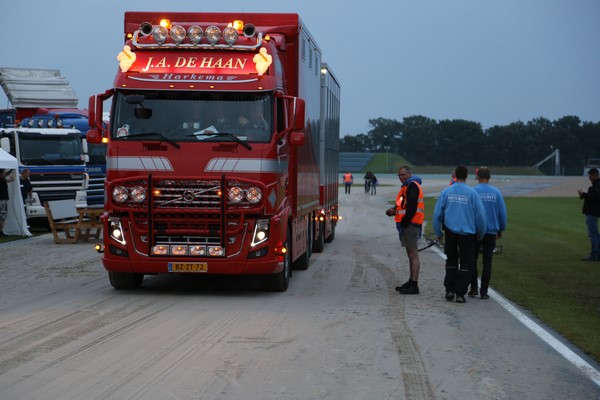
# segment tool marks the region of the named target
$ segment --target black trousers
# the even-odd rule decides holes
[[[475,234],[469,235],[463,235],[457,234],[445,228],[445,237],[444,250],[446,257],[446,273],[444,283],[447,292],[452,292],[459,296],[464,296],[467,292],[468,286],[471,282],[475,267],[475,250],[477,243],[477,238]]]
[[[471,288],[477,288],[478,269],[477,265],[477,261],[480,250],[481,250],[483,262],[481,277],[481,281],[480,294],[487,294],[491,277],[492,267],[492,259],[494,251],[496,247],[496,234],[486,234],[482,240],[478,240],[475,251],[475,267],[473,277],[471,283]]]

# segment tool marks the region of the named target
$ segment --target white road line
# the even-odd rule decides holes
[[[490,298],[496,301],[520,322],[571,363],[585,375],[589,377],[596,385],[600,386],[600,372],[591,365],[576,354],[560,341],[553,336],[543,328],[521,312],[518,308],[513,305],[504,297],[490,287],[487,291],[491,294]],[[443,259],[446,258],[444,252],[434,246],[432,249]]]

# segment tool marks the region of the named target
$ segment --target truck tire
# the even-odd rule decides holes
[[[293,264],[293,269],[298,270],[307,270],[309,266],[309,262],[310,256],[312,252],[312,227],[310,217],[307,223],[306,238],[307,236],[306,250]]]
[[[289,285],[289,281],[291,274],[291,249],[290,245],[291,241],[291,228],[288,227],[288,230],[286,240],[284,246],[287,250],[283,257],[284,257],[284,265],[282,271],[278,273],[264,276],[261,277],[261,283],[262,287],[266,290],[278,292],[285,292]]]
[[[138,289],[142,284],[144,278],[144,274],[132,273],[126,273],[112,272],[108,272],[110,282],[113,287],[118,290],[127,289]]]
[[[325,242],[328,243],[332,242],[334,240],[335,236],[335,228],[336,224],[334,223],[332,223],[332,226],[330,235],[325,238]]]
[[[323,221],[319,221],[321,222],[318,222],[319,229],[319,233],[315,236],[313,243],[313,252],[318,253],[322,252],[324,248],[324,233],[325,225]]]

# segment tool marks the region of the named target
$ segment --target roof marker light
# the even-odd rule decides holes
[[[171,21],[168,19],[161,19],[160,22],[160,26],[161,26],[167,29],[170,29],[171,25]]]
[[[232,26],[234,28],[240,33],[242,32],[244,25],[243,21],[241,20],[235,20],[228,26]]]

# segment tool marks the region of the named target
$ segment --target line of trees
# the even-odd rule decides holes
[[[600,158],[600,122],[583,122],[576,116],[566,116],[554,121],[543,118],[536,118],[526,123],[518,121],[504,126],[494,126],[484,130],[480,123],[461,119],[449,120],[436,120],[422,116],[408,116],[400,120],[380,118],[368,120],[372,128],[368,133],[341,137],[340,142],[340,152],[390,152],[400,155],[416,165],[459,165],[532,166],[545,158],[556,149],[560,150],[561,167],[563,175],[581,175],[583,166],[592,158]]]

